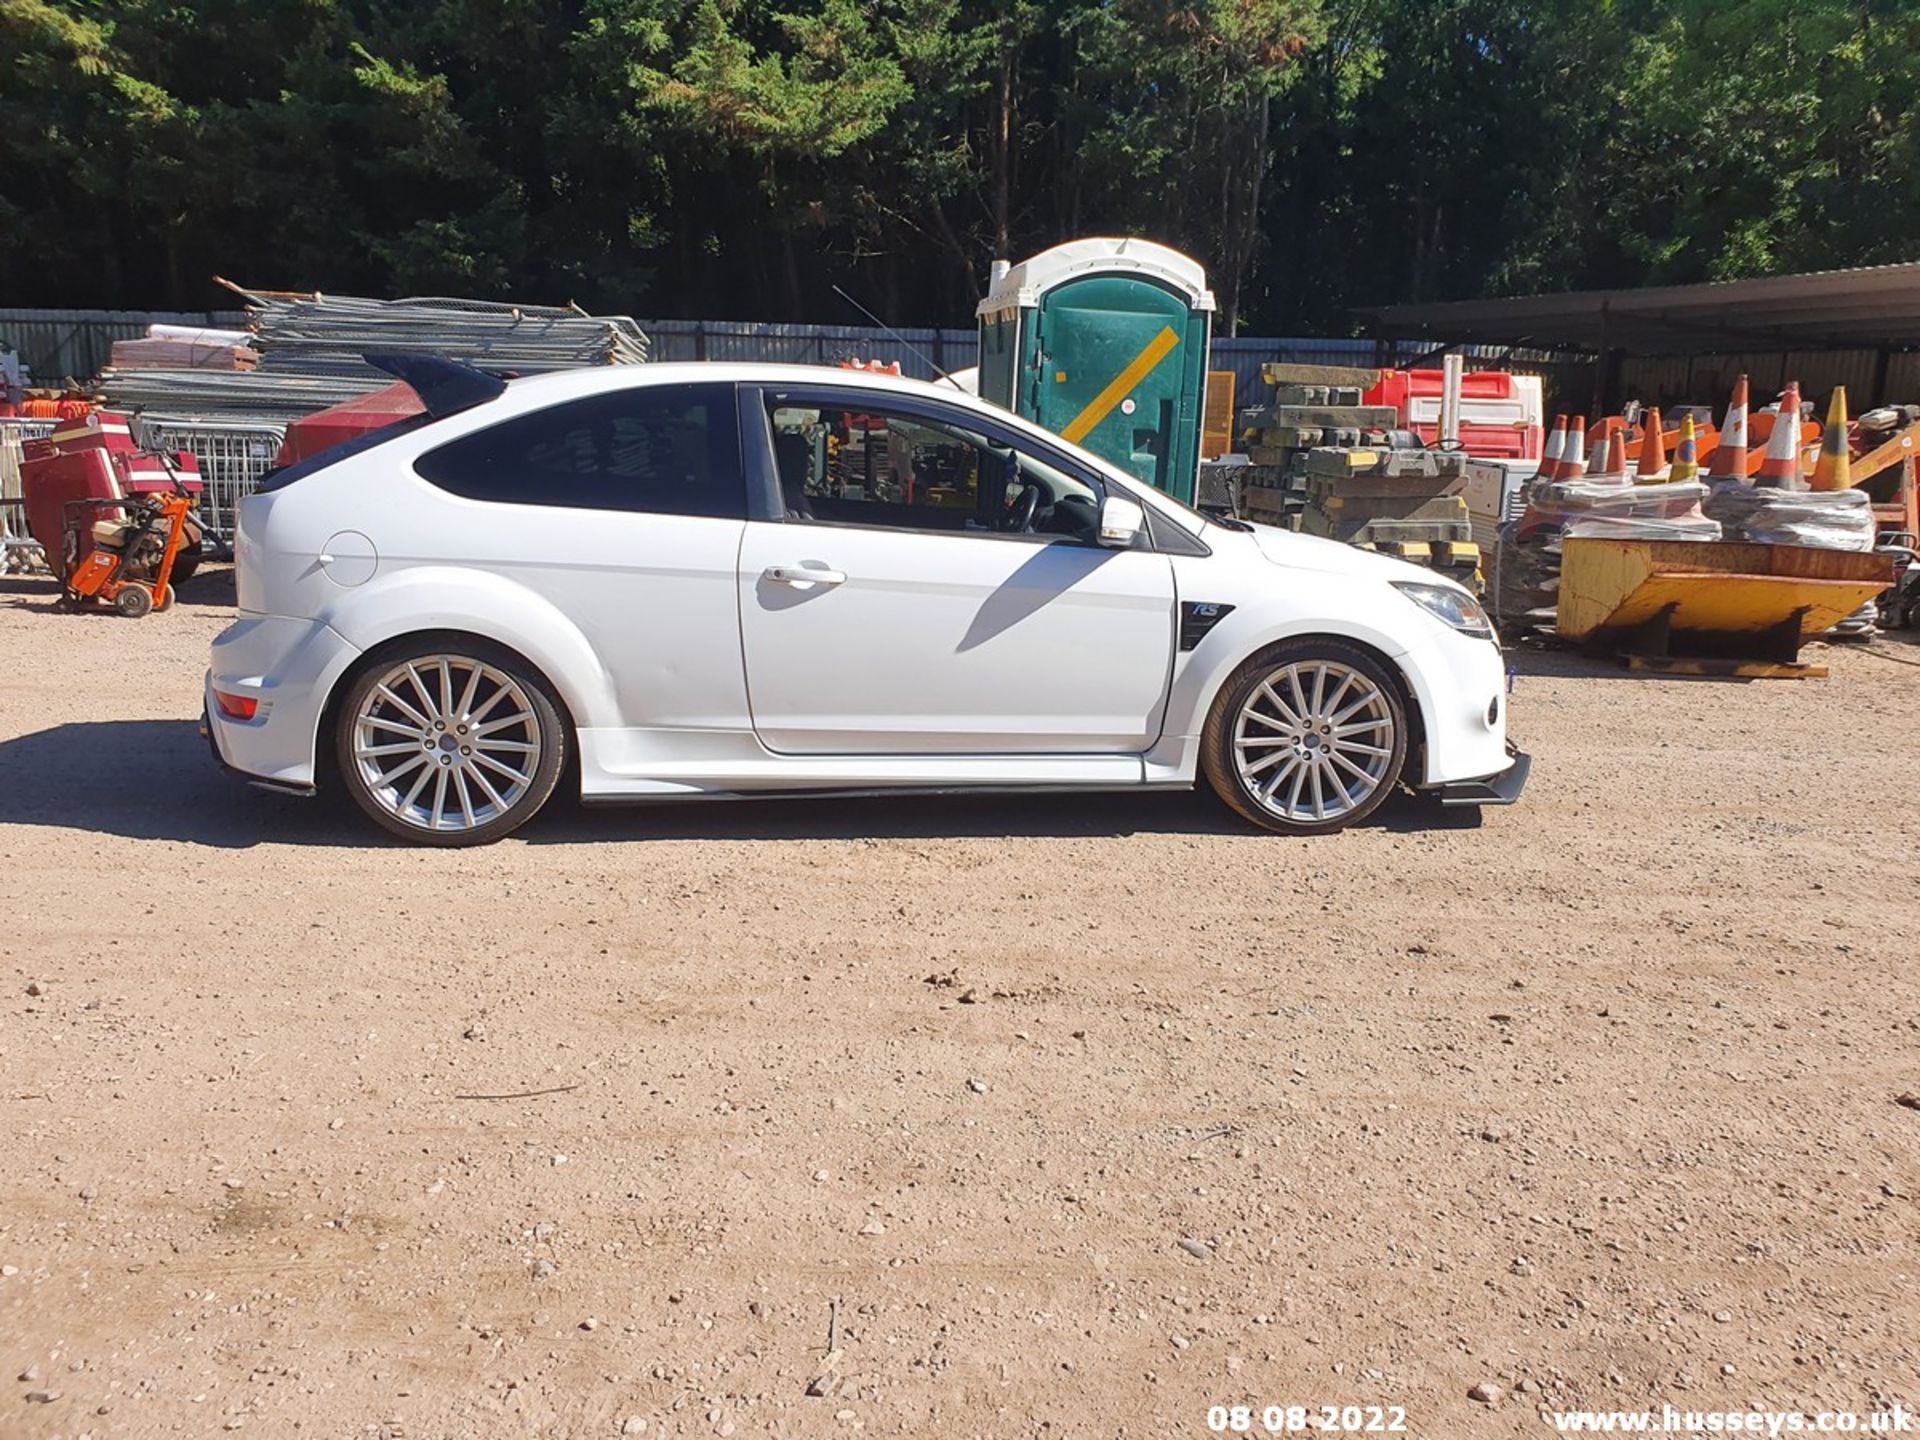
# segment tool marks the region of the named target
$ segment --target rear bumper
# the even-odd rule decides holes
[[[1443,805],[1454,806],[1511,805],[1519,800],[1530,776],[1531,756],[1516,749],[1511,752],[1513,762],[1504,770],[1484,778],[1449,782],[1434,788],[1430,793],[1437,795]]]
[[[360,652],[323,622],[243,614],[214,641],[203,697],[203,713],[211,744],[224,765],[254,780],[270,782],[277,788],[310,792],[316,781],[315,749],[324,702],[338,678]],[[256,708],[252,718],[243,721],[221,711],[215,692],[252,699]]]
[[[272,780],[250,774],[231,764],[221,752],[216,731],[212,723],[208,709],[204,706],[198,724],[199,734],[206,740],[215,763],[223,770],[263,789],[307,797],[317,795],[317,788],[314,784]]]

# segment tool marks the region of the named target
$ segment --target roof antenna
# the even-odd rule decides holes
[[[937,380],[945,380],[963,393],[967,393],[962,385],[896,330],[864,306],[836,284],[830,288],[850,305],[886,332],[933,371]]]

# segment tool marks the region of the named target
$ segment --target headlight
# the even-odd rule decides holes
[[[1489,617],[1477,600],[1463,591],[1448,586],[1394,581],[1393,587],[1433,616],[1457,631],[1476,638],[1492,640],[1495,635]]]

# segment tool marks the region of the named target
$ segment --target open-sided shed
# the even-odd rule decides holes
[[[1596,355],[1595,410],[1615,408],[1625,392],[1677,392],[1694,384],[1719,383],[1723,371],[1749,370],[1758,389],[1795,377],[1814,392],[1844,382],[1856,405],[1920,398],[1920,262],[1679,286],[1568,292],[1517,297],[1367,308],[1378,335],[1580,351]]]

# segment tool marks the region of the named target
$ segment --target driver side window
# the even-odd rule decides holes
[[[1097,503],[1090,488],[960,425],[848,403],[816,403],[779,395],[767,403],[783,507],[789,520],[976,534],[1090,537],[1097,528]]]

